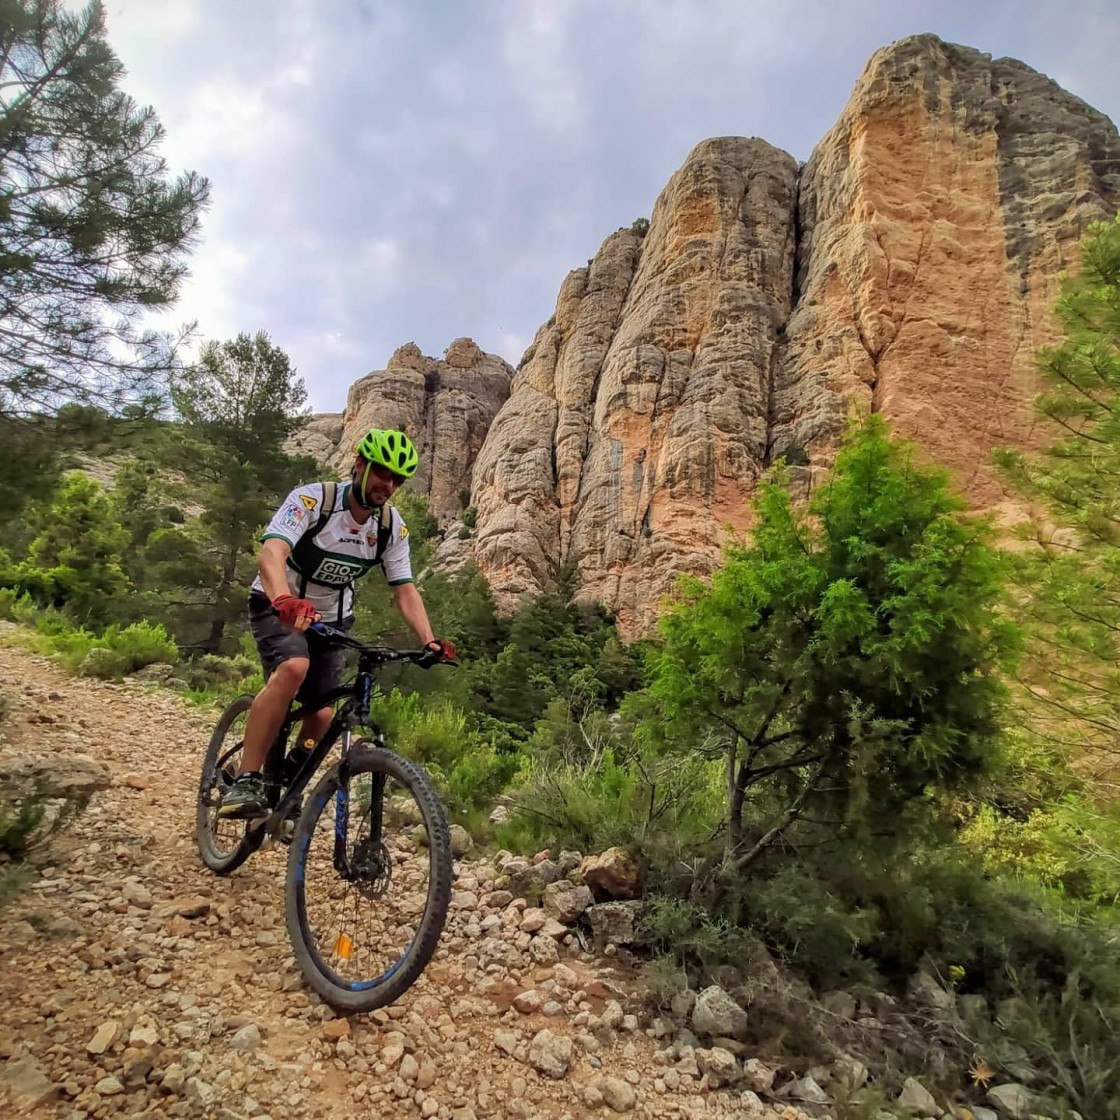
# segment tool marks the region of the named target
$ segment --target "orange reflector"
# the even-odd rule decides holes
[[[334,950],[336,956],[343,960],[349,960],[353,952],[353,941],[349,936],[343,933],[339,935],[336,939]]]

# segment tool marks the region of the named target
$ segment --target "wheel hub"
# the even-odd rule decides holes
[[[348,862],[348,878],[365,898],[377,898],[383,896],[390,886],[392,873],[392,861],[388,850],[384,843],[367,837],[356,844]]]

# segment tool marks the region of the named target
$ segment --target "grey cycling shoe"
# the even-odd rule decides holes
[[[264,782],[260,774],[253,773],[240,774],[225,792],[217,812],[219,818],[248,820],[259,819],[268,815],[269,810]]]

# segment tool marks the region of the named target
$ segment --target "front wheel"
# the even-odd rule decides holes
[[[309,798],[298,823],[289,854],[286,882],[286,922],[296,961],[311,986],[330,1006],[347,1013],[372,1011],[395,1001],[416,981],[436,949],[448,912],[453,872],[449,828],[441,802],[423,769],[387,750],[357,748],[324,775]]]
[[[211,738],[202,766],[196,808],[196,837],[201,857],[207,867],[219,874],[228,874],[243,864],[260,844],[250,832],[246,821],[218,817],[218,809],[225,791],[237,775],[243,749],[244,733],[248,713],[254,699],[253,695],[242,695],[234,700],[221,715]]]

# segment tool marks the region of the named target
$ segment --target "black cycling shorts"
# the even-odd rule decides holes
[[[299,632],[280,620],[266,597],[254,594],[249,596],[249,624],[259,652],[266,680],[279,665],[290,658],[308,658],[310,663],[307,675],[297,695],[301,702],[312,700],[326,691],[341,685],[345,666],[345,651],[340,647],[330,645],[313,633]],[[330,623],[335,629],[348,630],[353,623],[353,618]]]

